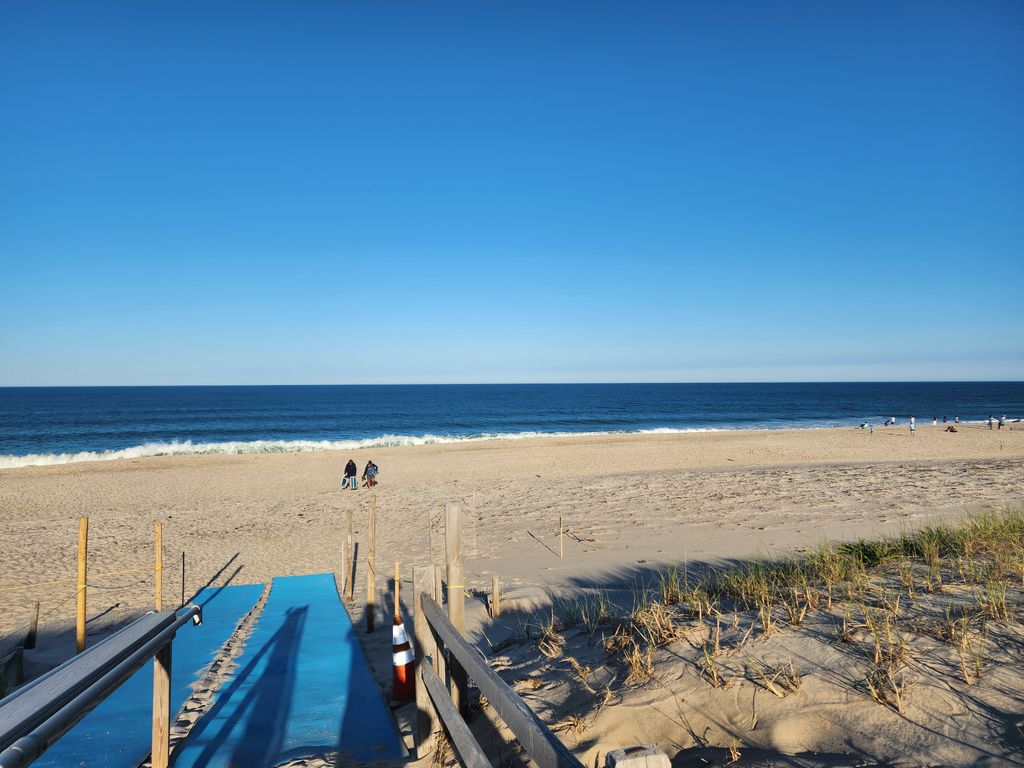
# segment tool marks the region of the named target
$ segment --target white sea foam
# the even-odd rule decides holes
[[[285,453],[346,450],[455,443],[489,440],[514,440],[544,437],[580,437],[591,435],[625,434],[625,432],[548,432],[529,431],[512,433],[492,433],[467,436],[447,436],[428,434],[416,436],[388,434],[373,438],[358,440],[269,440],[198,443],[189,441],[153,442],[118,450],[18,455],[0,455],[0,469],[90,461],[105,461],[162,456],[191,455]],[[676,429],[661,428],[639,431],[643,433],[665,433],[711,431],[702,429]]]
[[[191,455],[291,453],[321,451],[333,451],[456,443],[495,440],[518,440],[549,437],[579,437],[633,434],[672,434],[729,431],[737,429],[752,430],[779,428],[761,424],[738,426],[676,428],[663,427],[637,430],[620,430],[577,432],[551,432],[529,431],[510,433],[488,433],[465,436],[425,435],[399,435],[387,434],[372,438],[356,440],[267,440],[200,443],[189,441],[153,442],[118,450],[18,455],[0,455],[0,470],[31,466],[68,464],[76,462],[105,461],[163,456]],[[786,428],[826,428],[840,426],[836,424],[791,424]]]

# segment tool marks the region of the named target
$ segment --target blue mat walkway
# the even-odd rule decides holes
[[[210,711],[198,720],[183,743],[175,751],[175,768],[230,768],[234,766],[261,768],[289,760],[338,751],[364,761],[403,757],[402,745],[379,689],[372,676],[348,616],[339,599],[331,573],[274,579],[269,597],[231,677],[220,690]]]
[[[147,663],[33,763],[33,767],[62,768],[135,768],[150,755],[152,731],[153,665]],[[263,584],[203,589],[191,603],[203,606],[203,625],[186,624],[177,631],[173,646],[170,708],[172,719],[192,692],[192,686],[232,634],[240,620],[252,610],[264,590]]]

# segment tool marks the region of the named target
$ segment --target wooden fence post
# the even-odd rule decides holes
[[[437,713],[422,678],[423,670],[421,665],[434,663],[436,672],[437,659],[440,655],[435,636],[423,612],[421,599],[425,595],[435,597],[435,570],[433,566],[414,568],[413,601],[414,631],[414,654],[416,662],[416,689],[417,722],[414,731],[417,758],[423,759],[432,749],[433,735],[440,727]]]
[[[375,626],[375,602],[376,596],[375,591],[376,539],[376,496],[371,494],[370,501],[368,536],[367,580],[366,633],[373,633]]]
[[[155,608],[158,612],[162,610],[162,604],[163,560],[162,556],[163,554],[162,522],[157,522],[155,532]]]
[[[448,502],[446,506],[446,547],[448,602],[448,617],[460,635],[464,632],[464,605],[465,585],[461,529],[462,507],[458,502]],[[453,657],[449,657],[450,679],[450,689],[455,706],[463,717],[468,717],[468,682],[466,672]]]
[[[438,606],[443,606],[445,603],[444,593],[445,589],[445,583],[442,569],[440,565],[433,565],[434,577],[433,583],[434,589],[434,599]],[[445,650],[439,646],[439,650],[434,661],[434,668],[440,680],[444,682],[447,678],[447,656]]]
[[[170,684],[172,657],[172,642],[167,642],[154,656],[154,673],[152,721],[152,747],[151,762],[152,768],[168,768],[169,764],[170,697]]]
[[[495,575],[496,576],[492,576],[491,593],[491,618],[494,619],[499,617],[501,612],[500,605],[500,586],[499,577]]]
[[[84,516],[79,518],[78,562],[77,575],[77,600],[76,623],[76,652],[80,653],[86,648],[87,576],[88,532],[89,518]]]

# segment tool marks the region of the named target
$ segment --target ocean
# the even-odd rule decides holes
[[[560,435],[856,426],[867,420],[877,424],[892,416],[904,425],[911,414],[923,425],[933,417],[977,421],[1005,414],[1012,420],[1024,416],[1024,382],[924,383],[633,384],[221,386],[0,388],[0,468],[79,461],[175,454],[275,452],[425,444],[472,440]]]

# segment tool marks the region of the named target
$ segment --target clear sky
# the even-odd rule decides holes
[[[1024,2],[579,2],[49,2],[6,0],[0,6],[0,385],[84,384],[1024,379]]]

